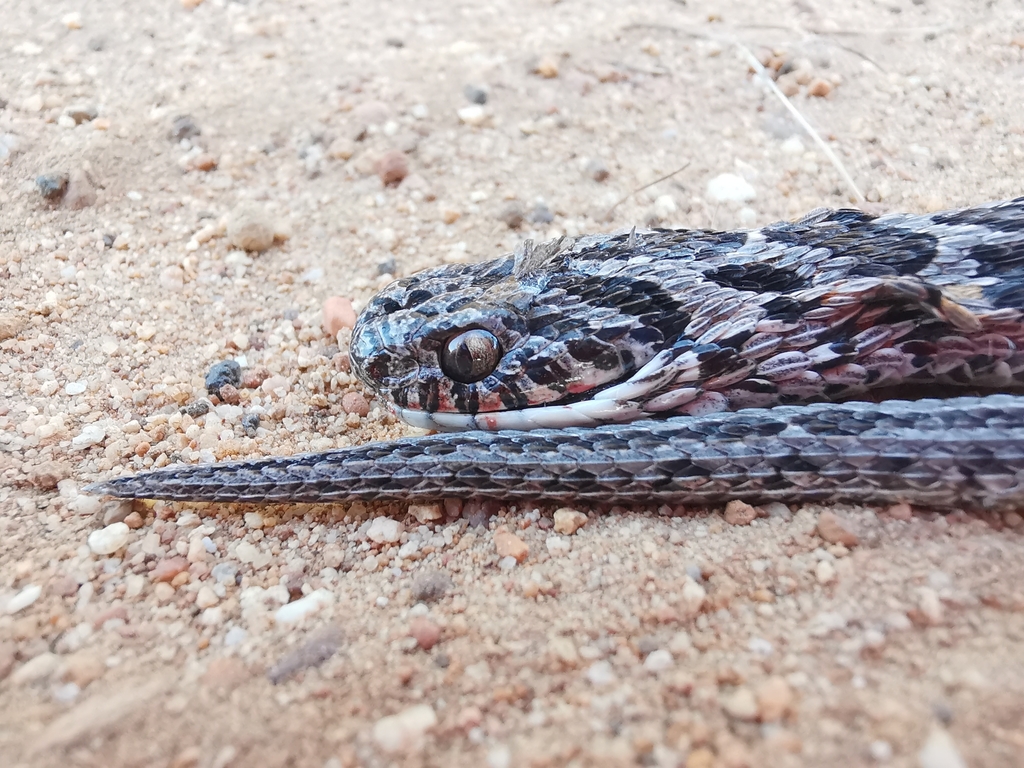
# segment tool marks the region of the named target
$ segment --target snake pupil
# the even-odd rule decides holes
[[[442,349],[440,357],[440,365],[444,374],[451,379],[466,384],[480,381],[494,371],[502,355],[500,343],[494,334],[482,329],[472,329],[458,334],[447,341]]]

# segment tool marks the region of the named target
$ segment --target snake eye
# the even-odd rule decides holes
[[[480,381],[494,371],[502,355],[501,345],[496,337],[488,331],[481,329],[471,329],[463,332],[449,339],[441,350],[440,366],[444,374],[455,381],[466,384]]]

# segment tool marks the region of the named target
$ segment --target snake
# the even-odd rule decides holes
[[[653,228],[522,243],[514,252],[489,261],[446,264],[397,280],[369,300],[352,329],[349,347],[351,371],[398,416],[427,434],[308,454],[172,467],[108,479],[84,490],[118,497],[225,502],[417,501],[448,498],[709,505],[740,501],[910,503],[937,509],[1011,509],[1024,499],[1024,197],[939,212],[874,214],[854,209],[818,209],[797,220],[745,231]]]

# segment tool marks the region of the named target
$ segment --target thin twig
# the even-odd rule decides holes
[[[733,41],[744,57],[757,74],[762,77],[773,93],[781,102],[826,156],[842,177],[858,203],[865,203],[866,199],[838,157],[793,104],[779,88],[763,66],[748,48],[738,41]]]
[[[688,160],[685,164],[673,171],[638,188],[633,190],[620,199],[609,208],[604,217],[605,222],[611,220],[612,215],[616,208],[631,197],[640,192],[661,182],[671,178],[684,170],[691,164]]]

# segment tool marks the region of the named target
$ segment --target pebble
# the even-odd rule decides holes
[[[663,649],[658,649],[649,653],[645,659],[643,665],[644,669],[653,674],[658,674],[674,667],[674,659],[670,651]]]
[[[221,387],[230,385],[236,388],[241,385],[241,366],[235,360],[224,360],[213,365],[206,374],[204,383],[208,393],[212,395],[219,395]]]
[[[365,102],[355,107],[351,112],[351,118],[356,127],[359,134],[365,133],[366,129],[370,126],[382,125],[386,123],[391,113],[391,109],[385,102],[375,100]]]
[[[68,175],[61,173],[50,173],[37,176],[35,180],[36,187],[40,194],[46,199],[52,201],[59,200],[65,193],[68,183]]]
[[[396,714],[382,718],[375,723],[372,730],[372,738],[377,747],[388,754],[407,754],[419,750],[424,746],[426,734],[437,724],[437,717],[432,707],[427,704],[417,704]]]
[[[350,328],[354,327],[357,317],[350,298],[338,296],[330,296],[323,303],[323,320],[322,324],[325,331],[332,336],[336,336],[338,332],[344,328]]]
[[[456,585],[447,573],[432,570],[422,572],[414,579],[411,589],[411,595],[414,601],[425,603],[437,601]]]
[[[748,722],[757,720],[759,712],[758,704],[753,692],[744,685],[722,699],[722,707],[726,714],[735,719]]]
[[[762,511],[767,514],[769,518],[775,518],[787,521],[792,520],[792,513],[789,507],[785,504],[781,502],[768,502],[761,506]]]
[[[684,620],[688,620],[696,617],[701,611],[707,598],[706,590],[689,575],[684,580],[681,592],[681,598],[679,606]]]
[[[248,638],[248,632],[242,627],[235,626],[228,630],[224,637],[224,643],[225,647],[233,647],[242,644]]]
[[[841,544],[849,549],[859,544],[859,537],[852,529],[850,523],[831,511],[825,511],[820,514],[817,521],[817,532],[822,539],[833,544]]]
[[[42,593],[42,587],[38,585],[34,585],[30,584],[21,589],[20,591],[8,600],[4,609],[4,613],[8,615],[13,615],[30,606],[38,600]]]
[[[226,382],[225,384],[221,385],[217,394],[221,401],[229,405],[238,405],[240,402],[240,394],[236,386]]]
[[[426,617],[419,616],[412,619],[409,626],[409,633],[416,641],[418,646],[425,651],[429,651],[439,642],[441,635],[441,629],[437,624]]]
[[[217,157],[211,153],[205,152],[197,155],[189,159],[187,165],[188,169],[197,170],[203,172],[209,172],[215,170],[218,166],[219,162]]]
[[[457,115],[460,121],[465,124],[474,127],[479,127],[485,124],[489,118],[487,111],[482,105],[476,104],[471,104],[457,110]]]
[[[342,398],[341,406],[346,414],[354,414],[362,418],[367,416],[370,411],[370,404],[362,394],[358,392],[347,392]]]
[[[502,558],[509,557],[513,558],[516,562],[521,564],[527,557],[529,553],[529,549],[525,542],[514,534],[504,529],[500,529],[494,533],[493,540],[496,552]]]
[[[109,525],[113,523],[123,522],[127,523],[127,518],[132,510],[132,502],[129,500],[114,500],[116,501],[107,502],[102,505],[102,516],[104,525]]]
[[[152,581],[157,583],[166,582],[170,582],[181,573],[188,570],[189,564],[186,558],[182,557],[171,557],[162,559],[158,561],[155,567],[149,574]]]
[[[928,624],[935,626],[941,624],[944,619],[944,609],[940,598],[935,590],[929,587],[922,587],[919,592],[918,608]]]
[[[153,593],[155,598],[159,604],[165,604],[171,601],[175,594],[175,588],[170,583],[164,582],[159,582],[154,586]]]
[[[400,522],[391,518],[385,517],[378,517],[373,519],[366,533],[368,539],[376,543],[395,543],[399,542],[404,531],[404,525]]]
[[[292,624],[300,621],[307,616],[313,614],[330,605],[334,602],[334,595],[329,590],[321,588],[299,599],[281,606],[274,614],[275,621],[279,624]]]
[[[78,210],[95,205],[97,198],[97,194],[95,188],[86,172],[80,169],[75,169],[70,173],[63,203],[65,207],[71,210]]]
[[[171,140],[176,141],[194,138],[201,135],[201,130],[190,115],[179,115],[174,118],[168,135]]]
[[[710,201],[719,203],[728,202],[748,202],[756,199],[756,191],[751,184],[739,175],[731,173],[723,173],[709,180],[706,187],[706,194]]]
[[[227,227],[227,237],[230,244],[239,249],[250,252],[263,252],[273,245],[275,238],[274,228],[264,212],[244,205],[229,216]]]
[[[13,686],[32,685],[43,682],[51,677],[57,670],[61,663],[60,657],[56,653],[44,652],[34,657],[17,668],[10,676],[10,680]]]
[[[549,79],[557,77],[559,73],[559,66],[557,61],[553,56],[546,55],[538,58],[531,68],[531,73]]]
[[[757,510],[753,507],[745,502],[735,499],[728,502],[725,508],[724,515],[726,522],[735,526],[742,526],[749,525],[753,520],[757,518]]]
[[[588,522],[588,516],[577,510],[569,508],[560,508],[554,512],[553,518],[554,530],[558,533],[566,535],[573,535]]]
[[[181,409],[181,412],[195,419],[200,417],[210,412],[212,405],[209,400],[203,399],[189,403]]]
[[[350,137],[338,137],[332,141],[327,150],[327,155],[331,158],[344,161],[349,159],[355,154],[356,148],[355,142]]]
[[[758,710],[758,717],[761,722],[776,722],[781,720],[791,713],[794,704],[795,694],[784,678],[773,675],[758,686],[756,693],[756,698]]]
[[[891,506],[886,509],[886,513],[891,519],[902,521],[908,521],[912,519],[913,515],[912,506],[904,502],[900,502]]]
[[[604,161],[599,158],[592,158],[586,162],[584,171],[587,176],[598,182],[602,182],[608,179],[610,175],[610,171]]]
[[[504,222],[509,229],[519,229],[525,221],[525,210],[523,204],[517,201],[509,201],[497,215],[498,220]]]
[[[946,730],[936,726],[932,730],[918,755],[918,761],[920,768],[967,768],[967,764],[960,754],[952,738]]]
[[[102,503],[98,497],[83,494],[75,497],[69,501],[68,508],[75,513],[84,517],[97,515],[100,511],[102,507]]]
[[[815,567],[815,577],[819,584],[824,585],[830,584],[835,580],[836,576],[835,568],[831,562],[827,560],[821,560]]]
[[[268,679],[275,685],[279,684],[302,670],[319,666],[336,654],[344,639],[344,634],[339,626],[330,624],[311,634],[310,638],[276,662],[267,672]]]
[[[405,153],[400,150],[389,150],[377,160],[376,167],[377,174],[385,186],[397,186],[404,180],[409,173],[408,159]]]
[[[410,504],[408,508],[409,514],[422,524],[425,524],[442,519],[444,515],[441,505],[436,504]]]
[[[113,554],[127,545],[130,533],[129,527],[123,522],[117,522],[89,534],[87,542],[89,547],[93,554],[104,556]]]
[[[73,120],[76,125],[95,120],[98,116],[98,109],[93,105],[76,105],[69,107],[65,110],[65,114]]]
[[[829,81],[822,78],[815,78],[807,85],[807,95],[814,97],[826,97],[831,93],[833,86]]]
[[[892,746],[888,741],[880,740],[876,740],[871,742],[868,749],[869,754],[873,760],[880,763],[887,762],[893,757],[893,750]]]
[[[262,366],[246,369],[243,373],[241,387],[247,389],[254,389],[259,388],[266,379],[270,377],[270,371],[266,368]]]
[[[25,318],[9,314],[0,314],[0,341],[4,341],[16,337],[28,324]]]
[[[83,689],[104,675],[107,670],[107,666],[97,652],[91,649],[77,652],[66,658],[61,671],[61,681],[73,683]]]
[[[586,671],[586,678],[594,686],[601,687],[609,685],[615,681],[616,677],[613,669],[610,663],[605,660],[599,660],[590,665]]]
[[[215,605],[220,601],[213,589],[208,586],[203,585],[196,594],[195,605],[201,609],[205,609]]]
[[[485,87],[471,84],[467,84],[463,90],[464,97],[473,104],[482,105],[486,104],[488,99],[488,91]]]
[[[545,544],[546,548],[551,555],[556,556],[561,556],[569,553],[572,548],[570,540],[562,536],[551,536],[546,539]]]

